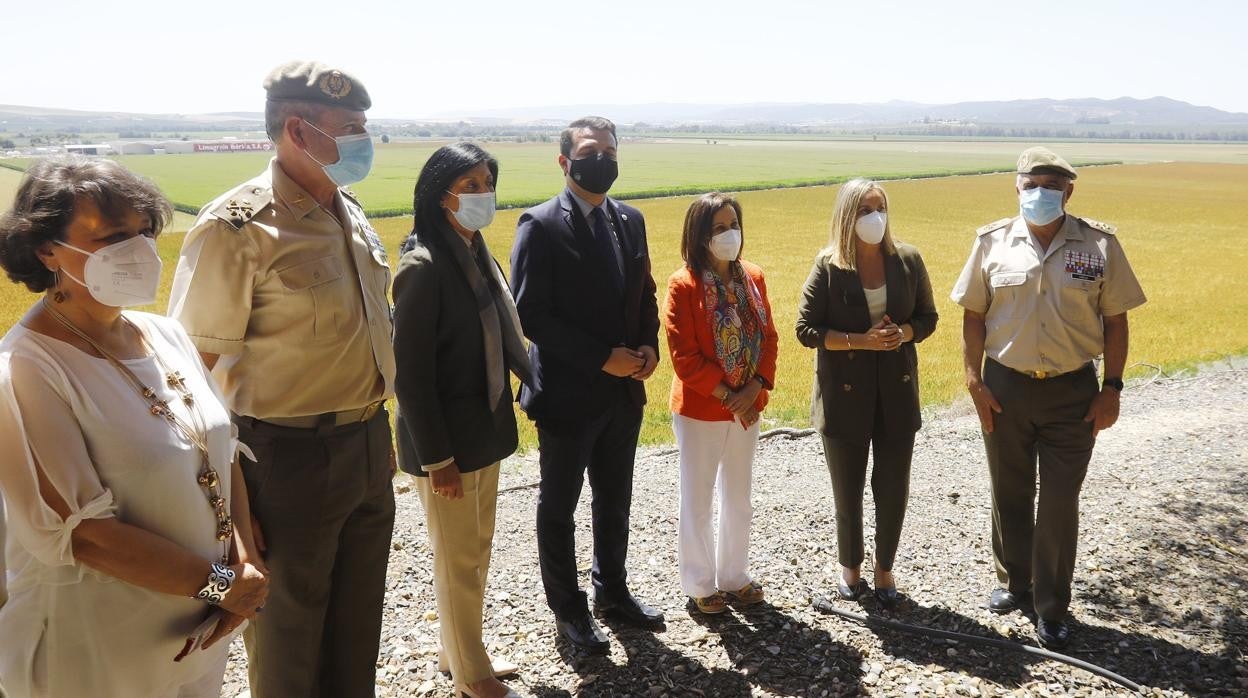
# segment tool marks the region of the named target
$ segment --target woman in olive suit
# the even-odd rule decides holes
[[[843,599],[857,599],[867,588],[859,573],[863,559],[863,498],[869,449],[873,454],[872,490],[876,505],[874,568],[875,595],[885,606],[898,600],[892,569],[905,515],[914,436],[920,425],[916,344],[932,334],[938,320],[927,271],[917,248],[894,241],[889,228],[887,194],[877,182],[856,178],[840,188],[833,214],[829,246],[818,255],[803,291],[796,331],[799,342],[818,351],[811,421],[822,437],[835,499],[839,564],[843,567],[837,590]]]

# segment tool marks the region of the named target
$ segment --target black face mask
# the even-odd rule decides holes
[[[605,194],[611,187],[618,176],[618,165],[617,161],[600,152],[593,156],[575,160],[570,160],[568,173],[574,182],[587,191],[596,194]]]

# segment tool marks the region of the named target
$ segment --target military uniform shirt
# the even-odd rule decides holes
[[[272,160],[267,171],[205,207],[184,240],[170,299],[170,315],[181,322],[200,351],[221,355],[214,372],[234,413],[261,418],[306,416],[359,408],[393,395],[395,362],[392,345],[392,314],[388,299],[390,271],[383,245],[355,200],[341,191],[336,197],[338,222]]]
[[[1145,295],[1111,227],[1068,215],[1046,251],[1040,248],[1021,217],[1006,219],[980,229],[969,258],[950,296],[964,308],[986,315],[986,356],[1014,370],[1062,373],[1076,370],[1104,351],[1103,317],[1119,315],[1145,303]]]

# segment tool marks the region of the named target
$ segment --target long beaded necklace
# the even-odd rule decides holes
[[[165,377],[167,386],[174,390],[186,406],[194,424],[189,424],[173,412],[166,400],[159,399],[154,389],[144,384],[134,372],[52,306],[44,299],[43,304],[50,315],[67,330],[87,343],[114,366],[149,405],[149,414],[165,420],[175,433],[185,438],[200,452],[201,467],[196,480],[204,488],[209,503],[215,511],[217,523],[216,539],[225,545],[219,562],[227,564],[231,537],[233,533],[233,522],[226,509],[226,501],[220,490],[220,477],[210,463],[204,421],[193,396],[180,372],[169,368],[141,330],[123,315],[122,319],[140,338],[145,348],[154,358]]]

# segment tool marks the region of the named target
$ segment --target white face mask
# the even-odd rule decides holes
[[[84,270],[85,281],[77,279],[62,269],[66,276],[86,288],[92,297],[101,304],[112,307],[129,307],[154,303],[158,292],[163,264],[158,254],[155,240],[142,234],[123,241],[109,245],[94,252],[88,252],[58,240],[55,244],[80,253],[88,257]]]
[[[459,224],[468,231],[478,231],[490,225],[495,215],[496,205],[496,194],[491,192],[471,194],[451,194],[459,200],[459,209],[451,213]]]
[[[864,243],[875,245],[881,242],[885,234],[887,223],[887,214],[880,211],[861,216],[855,223],[855,233]]]
[[[717,259],[728,262],[735,261],[739,256],[742,245],[742,234],[740,229],[731,229],[710,237],[709,246],[710,251]]]

